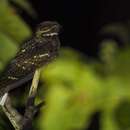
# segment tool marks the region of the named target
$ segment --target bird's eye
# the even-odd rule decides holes
[[[40,29],[41,31],[45,31],[49,29],[48,27],[45,27]]]

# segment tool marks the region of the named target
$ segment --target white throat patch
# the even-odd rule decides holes
[[[59,34],[57,33],[52,33],[48,34],[44,34],[43,36],[57,36]]]

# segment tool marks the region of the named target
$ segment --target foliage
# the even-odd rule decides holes
[[[16,54],[19,44],[23,42],[25,39],[31,35],[31,31],[24,21],[22,19],[17,13],[15,9],[7,2],[9,1],[1,0],[0,7],[0,39],[0,54],[1,52],[0,59],[0,66],[2,66],[6,65],[11,58]],[[1,67],[0,67],[1,70],[3,68]]]
[[[45,99],[45,105],[37,115],[34,122],[34,127],[38,130],[80,130],[87,129],[92,121],[92,116],[99,111],[100,115],[100,130],[130,130],[130,110],[130,83],[129,79],[130,75],[130,68],[129,70],[130,62],[129,58],[130,56],[130,47],[128,46],[122,49],[118,47],[114,40],[106,40],[106,39],[102,41],[102,45],[100,51],[100,60],[88,58],[79,52],[75,50],[68,48],[62,48],[60,51],[59,57],[53,62],[42,69],[41,76],[41,83],[39,86],[39,91],[37,101]],[[14,57],[19,47],[19,44],[23,42],[27,37],[31,36],[31,31],[27,25],[17,13],[15,9],[9,4],[7,0],[1,0],[0,9],[0,27],[0,71],[2,71],[10,59]],[[5,121],[3,114],[0,118],[0,130],[5,129],[11,129],[10,125]],[[120,32],[120,38],[122,35]],[[20,5],[26,5],[25,3],[23,4]]]
[[[129,63],[130,50],[128,49],[118,51],[118,52],[113,60],[110,63],[110,57],[113,58],[114,56],[107,54],[103,54],[109,56],[109,62],[100,63],[96,69],[93,69],[93,62],[84,62],[82,59],[82,55],[80,59],[77,51],[66,49],[61,52],[61,54],[57,60],[53,63],[44,68],[41,77],[44,81],[47,88],[47,92],[45,97],[46,101],[46,107],[42,111],[43,114],[41,115],[39,123],[41,129],[50,130],[54,129],[58,130],[62,129],[66,130],[77,129],[83,129],[86,127],[88,127],[91,120],[92,115],[97,112],[101,112],[100,123],[100,130],[109,130],[130,129],[129,123],[130,119],[129,117],[130,99],[129,89],[130,84],[129,79],[129,69],[130,61]],[[112,46],[110,42],[103,48],[103,50],[114,49],[110,47]],[[111,53],[111,50],[107,51]]]

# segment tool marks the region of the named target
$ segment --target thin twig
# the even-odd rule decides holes
[[[22,116],[18,113],[16,109],[12,107],[11,101],[9,96],[8,96],[4,105],[3,107],[2,105],[2,108],[4,112],[8,118],[15,129],[16,130],[21,130],[21,124]]]
[[[30,87],[29,95],[27,101],[25,112],[24,116],[23,117],[19,114],[21,113],[18,113],[16,109],[12,107],[11,100],[9,96],[8,95],[4,105],[2,107],[3,110],[6,115],[15,129],[16,130],[28,130],[32,127],[32,123],[33,117],[37,110],[35,109],[38,109],[38,106],[35,106],[35,102],[34,104],[36,93],[37,93],[37,89],[39,81],[40,75],[40,69],[37,69],[35,72],[32,82],[31,89]]]
[[[34,116],[36,109],[35,111],[36,108],[34,101],[35,103],[35,97],[37,92],[38,82],[39,84],[40,73],[40,69],[37,69],[35,72],[32,83],[29,94],[26,106],[25,112],[22,123],[23,124],[22,129],[23,130],[27,130],[31,129],[32,125],[33,116]]]
[[[40,75],[40,70],[42,69],[37,69],[34,74],[33,80],[32,83],[29,94],[29,97],[35,96],[37,92],[37,89],[39,81]]]

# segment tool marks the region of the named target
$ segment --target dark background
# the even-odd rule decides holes
[[[62,44],[62,46],[70,46],[90,56],[96,56],[98,50],[99,44],[97,40],[97,35],[102,26],[109,23],[128,20],[130,17],[129,13],[130,11],[130,1],[128,0],[92,0],[88,1],[82,0],[30,0],[30,2],[36,11],[38,15],[37,19],[33,19],[24,12],[23,11],[22,15],[29,25],[33,28],[39,23],[43,21],[50,20],[58,21],[63,27],[63,30],[61,35],[60,36]]]
[[[96,56],[99,45],[98,41],[97,40],[97,35],[102,26],[109,23],[121,21],[125,21],[129,19],[130,19],[130,14],[129,16],[130,8],[130,1],[128,0],[92,0],[88,1],[82,0],[30,0],[30,2],[36,11],[38,15],[37,19],[33,19],[24,12],[22,14],[24,18],[31,27],[33,28],[39,23],[43,21],[50,20],[58,21],[63,27],[63,30],[61,35],[60,36],[62,44],[62,46],[70,46],[90,56]]]

